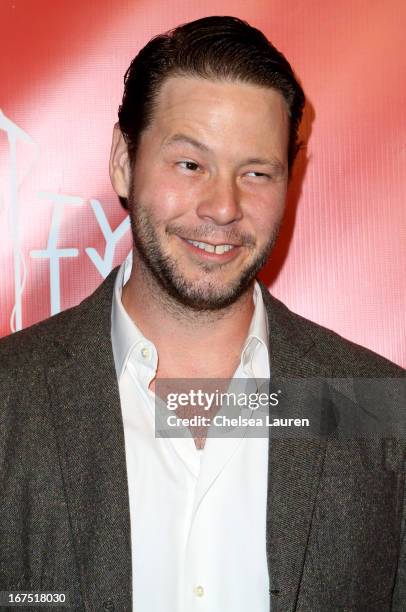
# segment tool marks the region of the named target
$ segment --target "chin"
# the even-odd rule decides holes
[[[241,284],[240,279],[227,286],[219,281],[215,283],[195,282],[184,279],[179,283],[179,279],[170,279],[173,280],[169,284],[165,283],[165,290],[180,304],[196,311],[214,311],[223,309],[231,305],[240,299],[249,289],[252,283],[252,279],[247,283]]]

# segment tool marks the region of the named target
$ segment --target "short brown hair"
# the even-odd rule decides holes
[[[143,130],[150,125],[157,95],[164,80],[171,76],[194,76],[217,80],[235,80],[272,88],[280,91],[286,101],[290,122],[288,153],[288,162],[290,170],[298,149],[298,128],[301,120],[305,98],[302,88],[298,82],[288,61],[266,38],[263,33],[246,22],[234,17],[224,16],[211,16],[181,25],[166,33],[156,36],[147,43],[132,61],[124,77],[125,88],[122,103],[119,109],[119,125],[127,144],[130,162],[134,162],[140,135]]]

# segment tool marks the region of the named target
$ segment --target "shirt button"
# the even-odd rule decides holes
[[[199,585],[194,588],[194,594],[198,597],[203,597],[204,595],[204,590],[203,586]]]
[[[150,356],[150,352],[148,348],[144,347],[141,350],[141,354],[144,359],[148,359]]]

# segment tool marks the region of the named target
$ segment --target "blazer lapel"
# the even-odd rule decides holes
[[[110,336],[110,316],[115,270],[95,293],[67,316],[64,337],[58,340],[59,348],[54,364],[47,371],[53,417],[57,434],[61,467],[80,574],[85,610],[100,610],[113,605],[116,610],[132,611],[132,604],[130,522],[123,425]]]
[[[268,483],[267,528],[267,552],[273,610],[295,611],[305,558],[315,501],[323,465],[326,440],[318,435],[308,436],[301,430],[280,432],[275,429],[270,431]],[[293,323],[293,316],[286,307],[270,295],[267,289],[262,285],[263,296],[268,315],[271,382],[272,390],[281,389],[283,394],[288,390],[289,397],[287,404],[289,414],[280,415],[286,417],[300,415],[302,405],[306,407],[306,399],[311,397],[313,377],[328,376],[321,366],[309,359],[314,344],[312,339]],[[292,380],[303,379],[303,384],[292,384]]]

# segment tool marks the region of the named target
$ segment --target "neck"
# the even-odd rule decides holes
[[[138,258],[134,258],[130,279],[123,289],[122,301],[127,312],[146,338],[153,342],[159,355],[159,375],[187,376],[231,376],[239,362],[241,350],[247,335],[254,310],[253,298],[254,280],[248,290],[234,303],[224,308],[214,311],[196,311],[180,303],[163,289],[151,274],[143,266]]]

